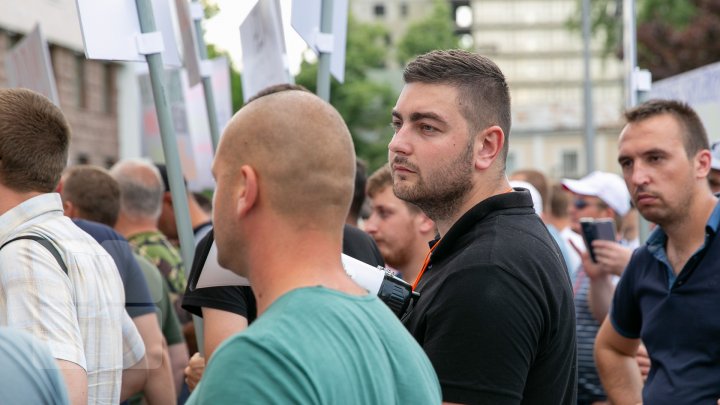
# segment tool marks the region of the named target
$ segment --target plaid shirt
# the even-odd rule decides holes
[[[68,269],[68,276],[64,273],[51,253],[34,240],[20,240],[10,243],[0,251],[0,324],[27,331],[47,343],[54,358],[76,363],[87,371],[88,383],[88,402],[92,404],[115,404],[119,402],[122,370],[137,363],[144,354],[144,345],[138,332],[124,308],[124,292],[118,271],[112,259],[96,241],[73,224],[71,220],[63,215],[62,201],[57,193],[39,195],[23,202],[0,216],[0,245],[20,235],[38,235],[53,241]]]

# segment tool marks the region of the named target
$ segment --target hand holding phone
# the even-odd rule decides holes
[[[616,241],[615,226],[613,219],[609,218],[593,219],[595,218],[581,218],[580,222],[582,234],[584,240],[591,258],[594,263],[598,263],[597,262],[592,244],[593,241],[597,239],[603,240]]]

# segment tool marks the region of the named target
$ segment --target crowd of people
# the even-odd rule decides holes
[[[0,351],[4,358],[0,388],[3,403],[94,404],[353,403],[604,404],[720,404],[720,317],[712,309],[720,300],[720,204],[720,142],[711,146],[700,118],[686,103],[653,99],[628,110],[618,141],[618,173],[595,171],[582,178],[552,180],[536,169],[505,170],[511,131],[510,92],[503,73],[491,59],[466,51],[448,49],[419,56],[404,68],[404,86],[392,112],[393,137],[388,147],[388,163],[369,175],[356,158],[350,132],[337,110],[299,85],[274,85],[249,100],[226,125],[211,168],[216,184],[210,213],[191,193],[186,194],[196,245],[194,263],[184,263],[177,247],[178,234],[166,167],[141,159],[124,159],[109,169],[86,165],[66,167],[71,131],[61,110],[40,94],[21,89],[0,89]],[[342,253],[374,266],[384,266],[406,281],[418,295],[400,319],[378,298],[354,282],[343,269]],[[209,259],[250,281],[250,285],[193,287]],[[593,240],[583,227],[608,221],[610,236]],[[646,243],[639,243],[638,215],[654,226]]]

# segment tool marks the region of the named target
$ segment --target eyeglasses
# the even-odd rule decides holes
[[[578,199],[574,200],[573,204],[576,209],[581,210],[591,205],[597,206],[601,204],[596,202],[597,203],[590,202],[586,200],[581,199]]]

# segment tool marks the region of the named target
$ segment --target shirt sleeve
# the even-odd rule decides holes
[[[180,322],[176,312],[171,305],[169,295],[169,289],[165,282],[161,282],[162,294],[158,305],[158,309],[161,313],[159,319],[162,319],[162,330],[167,342],[169,346],[180,343],[184,343],[185,341]]]
[[[211,308],[233,313],[248,318],[249,316],[247,298],[242,289],[249,289],[249,287],[233,286],[218,287],[198,288],[193,291],[186,290],[186,294],[183,298],[182,307],[188,311],[198,316],[202,316],[202,307]]]
[[[155,305],[151,296],[146,280],[137,262],[133,256],[132,251],[128,242],[124,240],[107,240],[101,243],[103,247],[113,258],[120,272],[125,293],[125,306],[127,311],[131,318],[155,312]]]
[[[430,359],[439,378],[444,401],[465,403],[517,404],[522,400],[526,379],[542,335],[543,317],[540,307],[528,288],[502,269],[492,266],[485,266],[458,271],[448,277],[442,287],[447,293],[435,298],[442,301],[426,314],[427,318],[423,348]]]
[[[308,381],[306,369],[281,355],[269,347],[241,336],[236,336],[227,341],[216,350],[208,366],[199,385],[190,398],[188,404],[198,404],[232,403],[241,398],[243,403],[256,404],[300,404],[323,403],[317,396],[317,392]]]
[[[60,267],[53,255],[33,240],[18,240],[7,245],[0,252],[0,261],[2,269],[0,273],[0,324],[23,330],[46,342],[53,358],[73,362],[87,370],[87,364],[84,352],[81,333],[74,304],[73,288],[69,278]]]
[[[629,339],[636,339],[640,337],[642,318],[640,310],[639,303],[636,298],[636,279],[639,273],[638,258],[639,249],[634,252],[628,265],[620,278],[615,290],[612,303],[609,314],[610,321],[614,329],[621,335]]]
[[[195,315],[202,317],[202,307],[210,308],[224,311],[239,315],[251,321],[255,319],[256,307],[251,289],[246,286],[226,286],[190,289],[195,284],[199,278],[213,244],[214,234],[211,230],[197,244],[193,261],[188,278],[188,282],[182,301],[182,308]]]
[[[132,320],[126,311],[122,311],[122,325],[123,359],[123,370],[131,367],[139,362],[145,354],[145,348],[144,343],[140,334]]]

